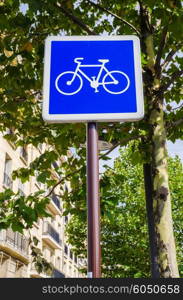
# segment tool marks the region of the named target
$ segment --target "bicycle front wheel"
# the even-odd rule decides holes
[[[119,71],[112,71],[108,73],[107,72],[103,79],[102,84],[103,82],[103,88],[108,92],[112,94],[121,94],[125,92],[129,88],[130,84],[130,80],[128,76],[123,72]]]
[[[77,74],[75,75],[75,79],[74,76],[75,73],[71,71],[67,71],[62,73],[56,78],[55,83],[56,88],[59,93],[66,95],[73,95],[79,92],[81,89],[83,85],[83,81],[81,77]],[[72,79],[74,78],[74,80]]]

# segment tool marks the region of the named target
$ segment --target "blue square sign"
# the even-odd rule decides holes
[[[142,76],[140,54],[140,40],[135,36],[113,36],[109,37],[97,36],[69,36],[57,37],[51,36],[46,39],[45,48],[43,102],[43,119],[48,122],[56,123],[67,122],[77,122],[98,121],[105,122],[109,121],[113,122],[118,121],[134,121],[143,118],[144,113],[143,94]]]

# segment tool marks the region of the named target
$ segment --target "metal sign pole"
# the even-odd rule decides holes
[[[87,201],[88,223],[87,243],[88,245],[88,277],[93,278],[101,278],[101,260],[100,237],[100,212],[99,189],[99,170],[98,147],[98,131],[96,122],[88,122],[87,125]]]

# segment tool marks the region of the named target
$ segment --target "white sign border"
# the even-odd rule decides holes
[[[42,116],[44,121],[48,123],[67,123],[90,122],[117,122],[138,121],[144,117],[144,100],[143,93],[142,70],[141,66],[140,45],[140,41],[138,37],[134,35],[120,35],[118,36],[50,36],[46,38],[45,44],[44,67],[43,92],[43,99]],[[98,41],[125,40],[129,40],[133,41],[134,51],[135,80],[136,89],[137,107],[137,112],[133,113],[113,113],[79,114],[49,114],[49,105],[50,83],[50,78],[51,56],[51,41],[88,41]]]

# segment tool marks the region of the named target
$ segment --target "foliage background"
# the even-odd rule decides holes
[[[123,278],[128,277],[150,277],[149,247],[146,208],[143,177],[143,167],[140,163],[134,164],[133,143],[127,149],[120,149],[120,156],[114,161],[114,168],[108,168],[102,177],[101,184],[102,216],[101,232],[102,236],[102,268],[104,277],[119,277]],[[183,206],[183,167],[180,159],[178,156],[174,158],[169,158],[168,162],[170,178],[170,184],[172,196],[172,204],[175,236],[176,236],[177,253],[180,275],[183,276],[183,237],[182,233],[183,215],[182,204]],[[86,258],[86,207],[82,214],[79,210],[75,210],[67,228],[68,240],[71,244],[75,252],[79,255]],[[83,205],[85,208],[85,200],[83,200]]]
[[[65,214],[78,214],[78,225],[85,218],[86,210],[84,200],[86,196],[85,180],[86,168],[85,150],[80,145],[85,143],[85,124],[55,124],[49,125],[44,123],[41,116],[44,44],[45,38],[50,35],[66,34],[70,35],[97,34],[135,34],[139,36],[141,41],[145,105],[145,118],[137,123],[100,123],[99,132],[100,139],[111,142],[113,146],[111,150],[120,145],[126,145],[132,140],[136,140],[133,149],[133,162],[137,164],[151,163],[156,171],[158,166],[155,146],[166,158],[165,149],[166,139],[173,141],[183,138],[183,107],[181,103],[182,91],[183,58],[180,54],[182,50],[183,25],[182,18],[182,1],[176,0],[149,0],[139,1],[133,0],[115,1],[103,0],[93,2],[89,0],[65,0],[61,1],[51,0],[5,0],[0,2],[0,63],[1,67],[0,78],[0,129],[3,133],[9,127],[14,134],[9,133],[5,135],[6,139],[15,143],[16,147],[31,144],[36,147],[41,143],[45,143],[51,147],[26,168],[14,171],[13,177],[25,182],[35,175],[38,181],[45,184],[46,190],[54,191],[54,186],[60,186],[60,191],[65,202]],[[6,228],[10,227],[21,232],[25,229],[31,228],[33,223],[37,218],[46,216],[45,209],[49,199],[50,191],[45,198],[44,190],[25,198],[7,189],[0,197],[0,228]],[[129,217],[130,226],[124,214],[119,217],[117,212],[123,209],[117,206],[119,199],[117,192],[121,192],[114,178],[109,178],[109,169],[101,181],[102,216],[104,224],[108,222],[112,229],[112,215],[107,217],[114,207],[111,203],[115,203],[116,218],[119,222],[118,229],[123,236],[122,223],[127,221],[130,230],[143,228],[145,235],[145,224],[144,213],[139,215],[140,225],[133,218],[133,212]],[[175,199],[182,197],[178,186],[182,187],[180,182],[173,190],[173,181],[178,175],[173,168],[170,172],[170,186],[172,190],[173,202],[174,223],[180,221],[175,230],[178,246],[179,266],[180,261],[182,222],[181,210]],[[128,263],[121,260],[118,266],[121,272],[128,272]],[[71,147],[76,148],[76,156],[68,156],[67,161],[62,160]],[[69,179],[73,193],[68,196],[68,191],[63,189],[63,185]],[[57,179],[52,172],[52,165],[55,161],[59,162],[56,169]],[[113,253],[111,248],[107,249],[103,247],[104,254],[110,260],[109,250]],[[130,200],[125,193],[126,200],[123,212],[127,206],[131,207]],[[131,185],[138,197],[140,192],[132,181]],[[82,227],[77,229],[84,238],[86,230]],[[109,184],[114,185],[114,194],[107,188]],[[132,269],[133,276],[138,276],[139,269]],[[143,266],[143,274],[147,275],[148,266]],[[124,185],[124,190],[129,188],[123,183],[123,175],[120,179]],[[108,232],[105,226],[106,234],[111,235],[112,230]],[[131,241],[127,234],[130,243],[134,246],[135,241]],[[135,202],[139,208],[141,202],[139,197],[139,204]],[[152,176],[155,183],[155,171]],[[144,251],[148,245],[144,243]],[[111,265],[118,264],[115,260]],[[83,247],[83,241],[78,247]],[[129,251],[133,254],[132,246]]]

